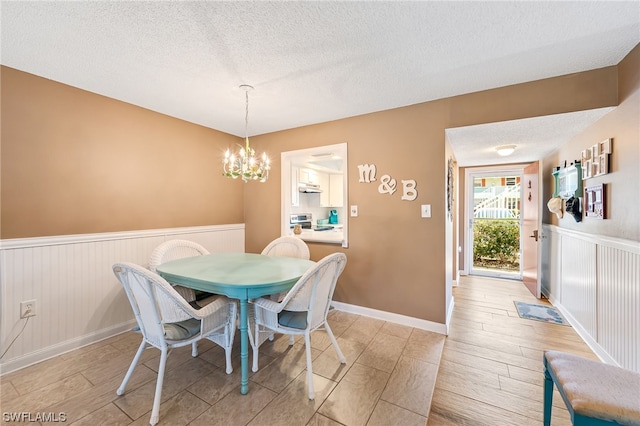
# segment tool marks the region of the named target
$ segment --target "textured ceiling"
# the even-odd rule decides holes
[[[244,93],[237,86],[251,83],[248,135],[255,135],[424,102],[431,100],[617,64],[640,40],[640,2],[582,1],[446,2],[442,1],[390,2],[101,2],[1,2],[1,64],[239,136],[244,136]],[[449,135],[458,157],[458,144],[469,146],[460,129]]]

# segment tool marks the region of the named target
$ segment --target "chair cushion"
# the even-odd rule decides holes
[[[174,323],[167,323],[163,324],[165,334],[165,338],[169,340],[183,340],[192,337],[200,332],[200,320],[193,318],[191,318],[186,320]]]
[[[299,312],[282,310],[278,315],[278,323],[281,325],[286,327],[299,329],[303,330],[307,328],[307,312],[305,311]]]
[[[554,373],[558,381],[557,386],[562,388],[570,402],[575,413],[583,416],[626,424],[640,425],[640,399],[638,392],[640,388],[640,374],[635,372],[626,370],[619,367],[602,363],[559,351],[546,351],[544,355],[550,368]]]

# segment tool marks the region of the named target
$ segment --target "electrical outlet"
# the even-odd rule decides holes
[[[33,316],[36,316],[36,301],[34,298],[33,300],[23,301],[20,304],[20,318],[25,318]]]
[[[356,205],[352,205],[350,208],[350,216],[353,217],[357,217],[358,215],[358,206]]]
[[[431,205],[429,204],[425,204],[421,205],[421,217],[424,218],[430,218],[431,216]]]

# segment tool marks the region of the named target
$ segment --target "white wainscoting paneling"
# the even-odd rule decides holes
[[[597,295],[598,305],[597,317],[598,323],[598,343],[621,365],[635,371],[640,371],[640,357],[638,353],[640,346],[640,255],[628,251],[617,247],[610,247],[598,245],[598,291]]]
[[[135,323],[129,303],[111,268],[114,263],[127,261],[147,266],[150,254],[158,244],[171,239],[186,239],[198,242],[212,252],[244,252],[244,224],[227,225],[66,236],[4,240],[0,241],[0,294],[1,298],[0,353],[5,352],[15,337],[20,335],[0,361],[0,374],[4,374],[130,329]],[[25,319],[20,319],[20,301],[36,300],[36,316]]]
[[[597,338],[597,325],[595,316],[596,308],[596,243],[577,238],[565,238],[563,235],[561,249],[561,269],[560,274],[562,286],[562,304],[565,308],[582,326],[590,335]]]
[[[543,229],[548,236],[548,245],[543,252],[546,256],[542,287],[546,296],[565,315],[572,325],[603,361],[617,365],[632,371],[640,372],[640,242],[587,234],[550,225],[544,225]]]

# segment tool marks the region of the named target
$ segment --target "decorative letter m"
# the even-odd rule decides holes
[[[363,165],[358,165],[359,175],[359,183],[370,183],[376,180],[376,166],[372,164],[365,164]]]

